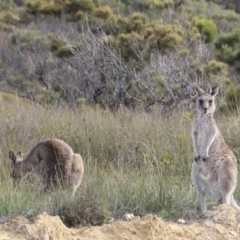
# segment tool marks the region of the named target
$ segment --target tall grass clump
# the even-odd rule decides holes
[[[15,216],[20,214],[25,216],[32,217],[39,213],[45,211],[52,215],[58,214],[69,227],[78,224],[84,225],[86,224],[99,225],[107,221],[112,217],[119,220],[127,211],[142,216],[150,212],[172,220],[182,217],[188,219],[197,217],[196,201],[197,197],[190,178],[192,159],[191,117],[181,112],[176,112],[164,117],[158,110],[151,113],[139,112],[132,112],[126,109],[122,109],[115,113],[95,107],[83,106],[79,109],[71,110],[64,107],[44,107],[23,101],[17,97],[11,101],[1,100],[0,115],[0,216]],[[10,167],[11,163],[8,159],[9,150],[21,150],[25,156],[39,141],[52,137],[59,138],[67,142],[74,150],[82,155],[85,166],[85,172],[82,185],[73,199],[69,198],[68,190],[57,189],[51,193],[44,193],[41,181],[33,176],[28,176],[14,187],[10,175]],[[237,135],[233,139],[231,134],[239,131],[236,118],[240,116],[230,116],[226,118],[219,118],[220,124],[225,131],[227,141],[237,149]],[[236,194],[236,198],[240,199],[239,190]]]

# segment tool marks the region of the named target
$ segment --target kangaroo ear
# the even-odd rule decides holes
[[[19,162],[23,160],[23,157],[21,151],[19,151],[16,155],[16,162]]]
[[[9,159],[12,160],[13,164],[17,163],[16,162],[16,156],[13,151],[9,151]]]
[[[210,94],[214,97],[216,96],[219,90],[220,86],[219,84],[216,84],[213,86],[212,87],[210,90]]]
[[[196,84],[194,84],[194,87],[198,94],[199,95],[201,95],[205,93],[205,91]]]

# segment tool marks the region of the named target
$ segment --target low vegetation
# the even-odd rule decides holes
[[[112,216],[116,219],[121,219],[125,213],[133,213],[141,216],[151,212],[164,218],[173,220],[178,218],[193,219],[197,218],[199,212],[196,193],[192,185],[190,176],[191,166],[193,159],[191,133],[191,112],[176,112],[171,115],[164,116],[156,109],[153,113],[133,112],[123,108],[116,113],[112,113],[108,110],[104,110],[98,107],[90,108],[83,104],[81,108],[73,111],[63,107],[59,108],[45,107],[24,101],[18,97],[14,97],[8,94],[3,94],[1,99],[0,118],[1,137],[0,142],[0,216],[8,216],[24,215],[31,218],[37,214],[45,211],[52,215],[58,214],[68,226],[89,224],[98,225],[108,221]],[[85,165],[85,173],[82,185],[73,199],[69,198],[70,193],[66,190],[59,189],[49,194],[44,193],[43,186],[35,176],[29,176],[23,179],[20,184],[14,187],[10,175],[10,166],[11,162],[8,158],[8,150],[13,149],[19,149],[26,155],[33,146],[41,140],[51,137],[56,137],[64,140],[77,152],[82,155]],[[225,114],[217,119],[221,129],[228,142],[233,148],[238,158],[240,153],[238,141],[240,132],[239,123],[239,114]],[[240,200],[240,191],[238,186],[235,199]]]

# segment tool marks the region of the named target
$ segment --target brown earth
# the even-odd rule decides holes
[[[166,222],[154,215],[148,215],[142,218],[138,217],[133,218],[131,221],[117,221],[110,224],[105,224],[102,226],[96,226],[73,228],[67,228],[62,222],[58,216],[51,217],[45,213],[39,215],[31,222],[23,217],[17,217],[4,224],[0,224],[0,240],[62,240],[176,240],[185,240],[189,239],[202,240],[219,239],[223,240],[240,239],[240,213],[236,212],[230,205],[219,205],[218,207],[208,212],[204,215],[204,219],[195,222],[187,223],[181,223]]]

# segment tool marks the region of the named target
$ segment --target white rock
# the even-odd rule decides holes
[[[130,214],[126,213],[123,217],[123,220],[128,221],[132,220],[135,216],[133,215],[135,214]]]
[[[187,222],[183,219],[179,219],[178,218],[177,223],[181,224],[185,224]]]

